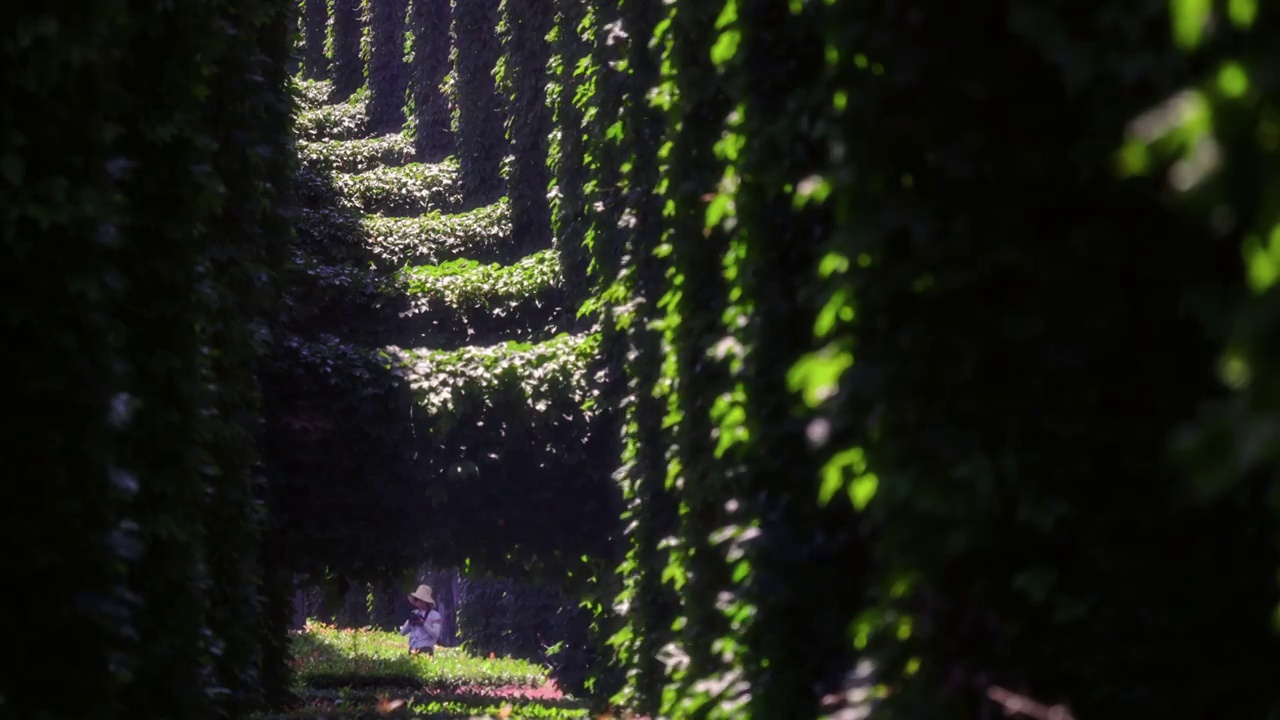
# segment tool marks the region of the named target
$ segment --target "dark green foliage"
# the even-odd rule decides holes
[[[585,140],[585,154],[592,179],[586,186],[590,225],[584,241],[591,253],[592,279],[597,293],[603,293],[622,271],[621,259],[625,246],[625,237],[620,226],[623,208],[621,188],[622,164],[626,158],[622,143],[620,114],[625,93],[627,77],[623,69],[624,48],[617,33],[617,6],[608,2],[593,8],[588,22],[591,34],[592,54],[588,66],[592,76],[590,86],[592,94],[581,97],[583,105],[593,111],[586,125]]]
[[[120,82],[128,95],[166,97],[165,103],[137,103],[124,114],[120,151],[132,162],[119,187],[131,211],[121,225],[121,283],[157,300],[126,305],[116,317],[124,329],[123,354],[132,361],[120,388],[136,410],[120,459],[121,467],[135,476],[140,487],[134,501],[141,555],[129,568],[130,583],[141,605],[150,609],[136,617],[137,646],[133,653],[132,681],[122,692],[122,706],[128,714],[145,715],[150,707],[172,715],[196,717],[209,712],[201,687],[202,637],[208,592],[202,560],[203,528],[200,521],[205,509],[202,451],[189,440],[207,432],[200,420],[200,386],[191,380],[201,377],[201,338],[198,330],[203,300],[198,288],[211,237],[203,232],[186,242],[174,242],[188,228],[212,223],[218,204],[215,184],[221,181],[211,165],[215,140],[196,120],[204,108],[197,90],[212,91],[205,83],[200,55],[218,57],[218,34],[194,32],[215,22],[210,6],[183,13],[159,12],[135,19],[141,32],[129,46],[129,65]],[[143,130],[169,123],[181,131],[164,137]]]
[[[362,18],[363,0],[331,0],[333,7],[332,35],[333,41],[332,76],[334,87],[333,99],[340,102],[346,100],[364,84],[364,64],[360,55],[361,36],[363,31]]]
[[[209,344],[219,350],[209,361],[202,378],[213,387],[223,384],[244,390],[218,394],[211,408],[226,421],[209,435],[209,458],[222,474],[210,492],[205,522],[209,576],[209,625],[215,639],[211,650],[219,684],[227,693],[223,702],[233,714],[247,711],[263,699],[259,621],[263,578],[257,554],[261,516],[252,468],[256,460],[260,411],[257,389],[258,356],[266,324],[261,317],[251,326],[244,325],[258,307],[271,307],[275,294],[261,268],[279,266],[283,235],[288,229],[288,217],[283,215],[291,199],[284,179],[289,177],[288,147],[285,141],[289,112],[281,93],[281,66],[270,52],[287,46],[279,27],[280,10],[266,8],[262,16],[243,15],[243,8],[223,12],[223,21],[238,27],[258,25],[266,51],[230,53],[219,67],[214,92],[220,99],[213,121],[223,128],[215,167],[227,187],[222,217],[214,226],[222,248],[210,258],[210,274],[224,279],[210,299]],[[228,152],[249,137],[251,152]]]
[[[881,563],[919,577],[918,612],[933,630],[915,635],[903,650],[924,655],[929,663],[904,701],[933,702],[926,687],[946,674],[975,668],[1049,698],[1066,698],[1082,718],[1110,714],[1262,714],[1272,700],[1260,692],[1276,673],[1280,644],[1262,628],[1275,599],[1273,517],[1247,485],[1213,498],[1188,497],[1165,453],[1172,433],[1218,392],[1212,373],[1218,348],[1194,318],[1242,283],[1239,249],[1169,211],[1169,187],[1155,180],[1116,178],[1113,161],[1130,121],[1192,80],[1170,37],[1165,3],[1146,3],[1116,26],[1100,22],[1120,6],[1102,2],[1080,11],[1081,27],[1109,28],[1087,40],[1109,49],[1085,83],[1050,43],[1084,41],[1075,25],[1056,21],[1040,26],[1031,10],[1015,13],[1007,43],[976,34],[1004,11],[919,3],[915,21],[863,34],[850,22],[846,38],[887,69],[912,58],[914,73],[874,75],[845,67],[852,92],[844,131],[850,162],[863,169],[857,184],[843,176],[836,197],[861,231],[843,247],[845,257],[867,256],[850,278],[857,310],[853,414],[879,408],[868,458],[881,481],[875,508]],[[988,96],[1022,97],[995,127],[985,121]],[[919,52],[942,37],[965,39],[948,60]],[[947,80],[958,75],[983,78],[982,89]],[[962,197],[997,197],[1008,203],[964,203]],[[914,139],[922,134],[935,151],[925,156]],[[907,108],[906,93],[931,99]],[[910,207],[910,224],[891,219]]]
[[[174,7],[134,7],[126,14],[115,2],[74,8],[17,9],[4,25],[6,109],[0,159],[10,210],[3,221],[6,279],[19,298],[6,319],[10,368],[23,376],[8,394],[12,409],[27,417],[5,448],[5,464],[36,483],[6,483],[5,574],[26,590],[10,594],[2,609],[21,621],[9,635],[9,649],[23,659],[6,672],[0,692],[6,713],[21,717],[209,717],[248,710],[283,670],[283,659],[268,656],[257,623],[261,584],[252,467],[257,458],[256,373],[280,242],[290,231],[283,205],[290,175],[287,159],[286,31],[295,23],[286,3],[207,3]]]
[[[620,223],[622,219],[619,183],[623,158],[611,129],[618,120],[622,101],[622,73],[615,71],[622,56],[620,43],[616,43],[617,7],[589,7],[579,27],[591,55],[581,59],[582,85],[575,91],[574,103],[583,110],[583,163],[590,178],[583,187],[583,252],[575,266],[590,271],[577,292],[593,294],[581,313],[598,312],[601,322],[601,350],[595,359],[600,385],[601,424],[609,429],[611,457],[626,459],[634,449],[624,431],[628,409],[634,402],[627,388],[627,347],[619,319],[614,317],[612,303],[624,304],[627,298],[624,286],[617,285],[625,239]],[[593,668],[591,688],[602,702],[625,687],[630,663],[615,633],[631,618],[626,615],[628,600],[621,585],[628,583],[625,563],[617,571],[602,575],[589,598],[595,617],[594,630],[602,644],[606,641],[616,647],[614,668]],[[621,518],[628,525],[637,519],[631,511]]]
[[[303,24],[303,40],[301,48],[302,60],[302,74],[304,78],[316,80],[329,78],[329,60],[325,54],[325,40],[327,33],[329,0],[302,0],[303,10],[302,20]]]
[[[430,555],[440,564],[474,564],[478,569],[499,574],[519,573],[531,581],[563,581],[575,572],[587,583],[585,557],[609,556],[611,537],[617,530],[617,491],[608,481],[607,446],[597,432],[598,403],[588,364],[596,350],[596,336],[562,335],[538,344],[513,343],[464,347],[452,352],[422,349],[397,351],[418,404],[415,414],[423,492],[439,510],[430,537]],[[555,512],[540,512],[541,508],[569,509],[571,520]],[[488,519],[484,524],[470,521],[482,512]],[[573,497],[571,510],[562,504]]]
[[[416,150],[420,160],[427,162],[437,162],[454,153],[455,148],[448,101],[442,87],[449,69],[450,41],[450,0],[411,0],[410,27],[413,34],[413,51],[411,89]]]
[[[756,609],[746,636],[745,678],[752,683],[750,710],[754,717],[816,714],[818,697],[838,688],[832,684],[852,660],[848,638],[830,630],[850,623],[864,585],[857,521],[840,510],[825,512],[812,501],[798,502],[794,495],[815,497],[822,456],[813,452],[814,420],[799,395],[782,393],[797,359],[813,348],[813,318],[819,310],[819,296],[809,291],[822,251],[817,241],[834,230],[831,210],[817,202],[803,203],[807,179],[821,176],[830,160],[821,120],[831,107],[830,87],[825,83],[821,6],[815,2],[797,13],[768,1],[742,0],[738,5],[742,47],[735,64],[734,91],[742,103],[741,134],[748,139],[736,168],[741,178],[735,197],[739,238],[743,244],[742,287],[754,310],[743,335],[750,348],[743,367],[749,442],[736,458],[746,466],[740,480],[749,511],[759,518],[760,535],[747,549],[752,572],[742,594]],[[840,577],[832,578],[832,568],[840,568]]]
[[[286,493],[268,478],[265,466],[272,461],[264,419],[270,417],[270,398],[265,386],[268,366],[266,361],[257,368],[262,408],[258,428],[261,449],[259,462],[253,469],[255,500],[262,512],[258,558],[261,570],[260,612],[255,627],[261,646],[261,682],[263,699],[269,707],[281,707],[290,700],[292,679],[289,664],[290,592],[293,588],[290,568],[283,554],[285,543],[281,524],[276,520]],[[270,267],[277,269],[277,279],[288,262],[288,248],[283,239],[293,237],[296,199],[292,185],[281,180],[296,174],[296,159],[291,152],[275,152],[262,158],[268,176],[278,180],[270,190],[263,188],[260,199],[265,201],[262,233],[273,240],[266,248]],[[282,8],[259,27],[256,41],[267,62],[263,73],[267,87],[282,87],[288,80],[284,67],[293,39],[286,31],[293,16]],[[276,105],[263,108],[262,131],[282,140],[289,137],[294,109],[281,97]],[[283,328],[278,296],[264,326],[272,338]]]
[[[500,55],[500,43],[497,36],[498,0],[475,0],[454,3],[452,16],[455,45],[456,99],[458,110],[457,147],[463,175],[463,185],[468,206],[475,207],[495,202],[503,195],[504,185],[500,171],[506,150],[500,101],[495,91],[492,74]]]
[[[550,55],[548,36],[555,19],[555,0],[503,0],[504,50],[508,78],[505,88],[507,137],[514,160],[508,182],[514,236],[525,252],[533,252],[551,246],[550,210],[547,197],[550,174],[547,164],[549,137],[551,133],[552,110],[546,102],[547,68]]]
[[[420,519],[428,506],[416,482],[411,459],[402,449],[411,439],[412,399],[389,358],[318,332],[316,341],[290,336],[270,388],[274,407],[271,439],[280,485],[287,491],[277,519],[288,531],[285,553],[294,571],[321,577],[326,569],[352,579],[372,579],[385,572],[396,572],[414,562],[414,539],[422,534]],[[315,334],[316,325],[298,314],[292,323]],[[336,319],[321,316],[321,329],[334,324]],[[359,478],[358,491],[350,486],[351,478]],[[404,418],[400,423],[387,423],[386,417]]]
[[[0,121],[6,131],[0,150],[7,209],[2,222],[5,260],[0,270],[15,299],[4,318],[9,368],[5,387],[11,412],[24,421],[3,443],[5,464],[44,481],[0,483],[4,513],[3,552],[5,574],[27,588],[59,588],[50,592],[7,592],[1,606],[8,616],[30,623],[10,635],[9,649],[25,657],[0,679],[6,710],[36,718],[43,712],[70,718],[117,716],[118,678],[110,657],[124,651],[133,609],[124,571],[138,550],[124,511],[137,487],[132,476],[116,470],[121,429],[111,423],[112,398],[120,389],[123,355],[113,312],[124,291],[112,286],[119,197],[108,164],[116,139],[106,130],[126,100],[115,79],[122,70],[128,20],[113,2],[93,2],[64,17],[48,8],[12,8],[17,17],[2,26],[5,102]],[[50,644],[55,647],[79,646],[81,653],[69,657],[43,651]]]
[[[292,251],[295,260],[288,278],[285,315],[277,332],[282,346],[267,383],[267,439],[274,473],[272,513],[279,532],[278,551],[292,573],[318,578],[333,574],[343,581],[369,581],[395,574],[414,563],[425,501],[417,486],[412,455],[404,450],[412,445],[413,399],[391,356],[361,342],[351,332],[374,321],[367,299],[376,295],[375,279],[360,263],[369,253],[357,234],[326,232],[332,228],[351,227],[358,222],[356,203],[381,203],[411,211],[412,204],[432,202],[431,172],[415,165],[358,175],[337,175],[306,169],[299,171],[299,200],[304,207],[324,208],[325,213],[306,212]],[[347,193],[333,186],[336,179]]]
[[[370,129],[376,133],[396,133],[402,129],[406,121],[404,106],[408,87],[409,69],[405,59],[405,39],[407,0],[369,0],[370,56],[368,67],[369,109]]]

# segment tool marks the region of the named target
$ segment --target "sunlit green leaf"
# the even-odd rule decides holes
[[[1170,10],[1172,25],[1173,37],[1176,44],[1183,49],[1193,49],[1202,41],[1209,19],[1212,8],[1212,0],[1170,0]]]

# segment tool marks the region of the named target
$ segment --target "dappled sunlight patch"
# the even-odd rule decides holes
[[[330,103],[330,100],[334,93],[334,84],[328,80],[302,79],[295,77],[292,78],[294,94],[299,109],[304,111],[315,110]]]
[[[545,342],[536,344],[510,342],[486,347],[467,347],[454,351],[437,351],[388,348],[406,367],[410,383],[421,404],[431,416],[445,417],[471,406],[484,406],[503,396],[518,395],[535,412],[541,413],[563,405],[566,400],[584,407],[597,391],[589,380],[588,366],[595,353],[598,335],[562,335]]]
[[[337,191],[339,205],[353,211],[405,217],[436,211],[446,212],[458,208],[462,203],[460,170],[456,161],[448,160],[441,163],[431,164],[416,163],[395,167],[378,167],[362,173],[334,173],[332,182]]]
[[[454,648],[437,648],[435,656],[410,655],[403,637],[395,633],[367,629],[340,629],[330,625],[308,622],[306,628],[293,636],[295,670],[303,682],[313,687],[377,687],[381,686],[446,688],[451,687],[491,687],[514,686],[535,688],[547,683],[548,669],[524,661],[507,658],[476,658]]]
[[[412,312],[422,312],[439,305],[455,309],[475,309],[500,315],[519,305],[538,301],[561,284],[562,279],[558,255],[554,250],[546,250],[529,256],[511,265],[484,264],[468,259],[460,259],[437,265],[405,267],[393,277],[392,289],[411,296]]]
[[[553,681],[549,681],[544,667],[512,658],[474,657],[454,648],[437,648],[435,656],[409,656],[399,634],[365,628],[350,630],[309,620],[303,630],[292,633],[293,665],[304,687],[299,688],[300,704],[282,711],[254,716],[259,720],[410,718],[456,719],[471,718],[567,720],[590,717],[582,702],[563,694]]]
[[[368,113],[367,104],[363,99],[357,97],[346,103],[324,105],[299,112],[294,125],[296,135],[301,140],[311,141],[332,140],[350,140],[364,137],[368,132]]]
[[[298,155],[302,165],[315,170],[353,173],[364,172],[384,165],[397,166],[411,163],[415,152],[412,139],[402,132],[378,137],[344,140],[303,141],[298,143]]]
[[[394,218],[378,216],[366,216],[361,224],[368,238],[368,245],[379,260],[392,267],[410,263],[439,263],[464,257],[479,261],[490,259],[499,254],[511,236],[510,203],[504,198],[495,203],[462,213],[446,214],[435,212],[411,218]]]

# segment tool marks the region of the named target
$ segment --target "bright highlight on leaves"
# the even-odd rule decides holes
[[[791,392],[800,392],[807,406],[814,409],[838,392],[840,379],[846,370],[853,365],[853,354],[834,345],[829,345],[819,351],[805,355],[791,369],[788,374],[788,384]]]
[[[1207,28],[1212,8],[1212,0],[1170,0],[1170,13],[1172,24],[1173,37],[1176,44],[1184,50],[1193,49],[1200,44]]]

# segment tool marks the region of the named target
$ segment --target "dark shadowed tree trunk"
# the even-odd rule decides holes
[[[416,128],[415,147],[419,160],[426,162],[438,162],[454,152],[448,103],[441,86],[449,69],[450,36],[450,0],[413,0],[410,15],[410,25],[414,36],[411,87]]]
[[[303,22],[303,30],[304,48],[302,60],[304,77],[308,79],[327,79],[329,70],[328,59],[325,55],[325,42],[327,33],[328,7],[327,0],[305,0]]]
[[[369,117],[370,127],[377,133],[388,133],[399,132],[403,127],[405,120],[403,109],[407,89],[408,67],[404,60],[406,0],[370,0],[371,50],[369,80],[370,94]]]
[[[467,205],[471,207],[490,204],[501,197],[504,189],[501,174],[501,163],[507,148],[503,130],[502,115],[492,73],[500,55],[500,43],[497,36],[498,0],[470,0],[456,3],[453,10],[453,27],[457,51],[456,63],[459,124],[458,148]]]
[[[333,35],[333,63],[332,72],[334,84],[335,101],[345,101],[364,84],[364,65],[359,53],[363,27],[362,18],[363,0],[334,0]]]
[[[547,158],[552,122],[551,109],[546,102],[546,89],[551,48],[547,38],[555,18],[554,0],[506,0],[505,9],[507,30],[506,49],[510,79],[507,119],[511,153],[515,159],[509,180],[513,234],[525,254],[544,249],[551,245],[551,218],[547,195],[550,176]]]

